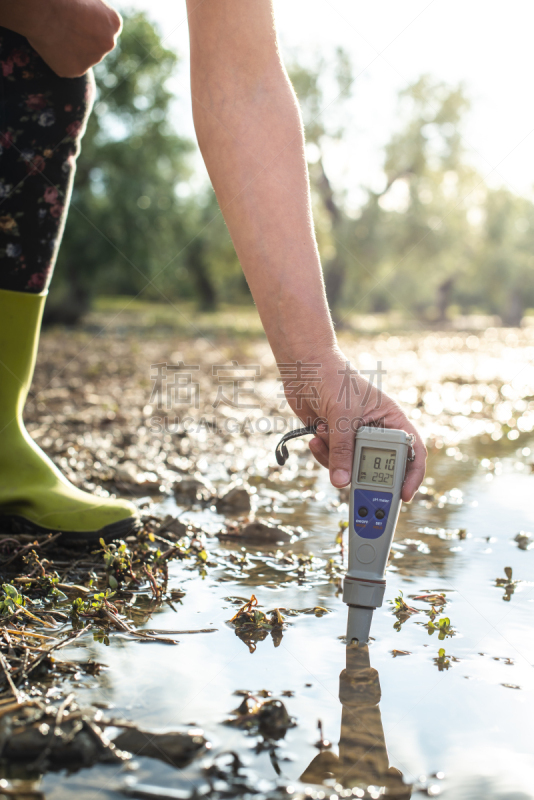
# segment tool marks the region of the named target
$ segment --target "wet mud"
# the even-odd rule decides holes
[[[530,331],[491,330],[480,333],[364,337],[347,351],[365,367],[381,359],[388,370],[386,388],[398,394],[420,423],[429,441],[429,469],[414,502],[403,507],[390,559],[384,606],[375,612],[370,647],[345,647],[346,610],[340,595],[346,560],[347,493],[333,489],[302,441],[295,443],[283,469],[273,459],[277,436],[257,432],[250,420],[280,413],[275,371],[263,342],[219,343],[215,354],[202,342],[96,338],[80,333],[58,346],[60,332],[46,334],[34,394],[26,413],[30,432],[78,486],[135,498],[144,522],[143,532],[121,543],[68,550],[51,537],[0,535],[1,590],[0,595],[0,797],[33,798],[232,798],[441,797],[468,800],[534,797],[531,724],[534,708],[534,504],[534,379],[530,365],[534,348]],[[187,413],[200,424],[160,431],[161,412],[150,403],[153,387],[147,365],[165,360],[171,351],[174,360],[200,364],[201,403]],[[213,407],[212,364],[233,358],[263,364],[260,411]],[[240,423],[232,433],[212,421],[230,415]]]

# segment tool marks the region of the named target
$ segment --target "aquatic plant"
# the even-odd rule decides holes
[[[409,617],[420,612],[422,610],[409,606],[404,599],[402,590],[394,599],[388,602],[393,606],[392,610],[397,619],[393,626],[395,630],[400,631],[404,622],[406,622]]]
[[[431,619],[423,626],[427,628],[429,635],[431,635],[437,631],[439,640],[444,640],[445,638],[454,636],[456,632],[452,626],[449,617],[444,617],[435,622]]]
[[[503,600],[509,602],[515,591],[516,587],[521,581],[513,579],[513,572],[511,567],[504,567],[505,578],[496,578],[495,582],[497,587],[504,587]]]

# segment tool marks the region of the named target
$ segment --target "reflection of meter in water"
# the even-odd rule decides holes
[[[367,642],[373,610],[382,605],[385,588],[385,570],[401,505],[401,493],[409,451],[413,438],[404,431],[367,427],[363,427],[358,430],[356,438],[350,499],[349,542],[348,550],[349,566],[344,582],[343,599],[349,606],[348,642],[357,639],[361,642]]]

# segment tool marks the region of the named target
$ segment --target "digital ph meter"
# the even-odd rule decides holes
[[[356,434],[351,486],[348,544],[348,571],[344,579],[343,598],[348,607],[347,644],[355,640],[361,643],[368,643],[373,611],[382,605],[385,591],[385,571],[401,505],[401,493],[407,462],[414,459],[414,436],[401,430],[365,426],[359,428]],[[276,457],[279,464],[283,466],[288,457],[286,442],[301,435],[315,434],[315,426],[292,431],[282,438],[276,447]]]

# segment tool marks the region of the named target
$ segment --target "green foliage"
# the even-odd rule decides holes
[[[430,636],[436,631],[438,631],[438,639],[443,640],[447,637],[451,637],[455,635],[456,631],[452,628],[449,617],[444,617],[435,622],[431,619],[426,625],[426,627]]]
[[[57,266],[49,308],[49,316],[75,321],[95,293],[133,295],[140,293],[156,300],[198,297],[204,298],[204,305],[214,306],[217,292],[207,271],[207,262],[213,258],[213,237],[217,231],[219,242],[226,238],[212,193],[192,197],[189,187],[191,172],[188,156],[194,145],[174,131],[170,121],[172,95],[167,85],[178,64],[177,54],[163,47],[155,28],[141,12],[126,17],[123,31],[116,49],[94,69],[97,88],[97,98],[90,118],[79,158],[68,223]],[[228,245],[226,241],[223,247],[217,247],[217,263],[228,259]],[[203,234],[207,223],[210,237]],[[208,224],[215,217],[217,224]]]
[[[72,602],[72,611],[73,615],[77,616],[83,612],[85,607],[84,600],[80,597],[76,597]]]
[[[519,325],[525,308],[534,306],[534,203],[507,190],[488,187],[481,176],[470,166],[463,145],[463,121],[470,106],[462,86],[452,87],[424,76],[400,94],[398,118],[404,122],[385,148],[383,189],[378,193],[370,190],[356,217],[347,213],[343,196],[335,192],[325,170],[323,154],[327,144],[346,135],[343,125],[329,131],[322,120],[331,116],[322,110],[331,105],[325,93],[330,72],[330,83],[337,81],[337,100],[351,99],[351,67],[341,50],[331,68],[323,60],[309,70],[297,64],[290,72],[303,112],[308,142],[315,146],[310,167],[318,239],[324,266],[328,298],[339,321],[355,306],[359,312],[398,309],[408,316],[413,314],[427,322],[444,322],[452,302],[467,312],[473,309],[500,314],[506,324]]]
[[[91,601],[87,601],[92,609],[98,610],[106,605],[106,601],[110,599],[115,596],[115,592],[111,591],[110,589],[106,589],[105,592],[96,593]]]
[[[103,644],[108,647],[110,643],[109,635],[105,630],[101,629],[93,630],[93,640],[98,643]]]
[[[398,125],[384,151],[382,191],[369,190],[359,210],[348,209],[345,196],[333,186],[325,165],[325,153],[348,134],[354,82],[351,60],[345,50],[337,49],[332,55],[290,65],[289,72],[299,100],[306,129],[315,223],[330,304],[339,322],[349,319],[353,310],[378,312],[394,309],[428,322],[443,322],[451,308],[499,314],[506,324],[518,325],[526,308],[534,307],[534,203],[506,189],[491,188],[471,165],[463,145],[463,123],[470,106],[463,86],[451,86],[424,76],[399,94]],[[171,123],[173,95],[168,85],[180,62],[176,53],[163,46],[159,34],[143,13],[127,14],[118,46],[95,69],[97,96],[79,158],[71,208],[47,310],[47,318],[74,323],[88,307],[94,295],[138,296],[154,301],[194,300],[202,310],[211,311],[222,301],[250,303],[251,297],[213,191],[197,187],[190,156],[195,144],[175,132]]]
[[[103,592],[95,593],[92,598],[85,600],[79,597],[74,599],[71,604],[71,612],[74,617],[78,617],[80,615],[94,612],[106,607],[107,604],[110,599],[115,596],[115,592],[108,588]]]
[[[2,591],[0,595],[0,614],[4,616],[8,616],[15,612],[19,608],[24,607],[27,602],[32,602],[23,595],[11,584],[2,584]]]
[[[440,648],[438,652],[438,656],[433,659],[435,664],[437,665],[439,671],[443,671],[449,669],[451,665],[451,659],[447,656],[444,648]]]
[[[102,550],[97,552],[102,553],[109,585],[112,590],[116,590],[126,577],[133,578],[132,561],[132,554],[125,542],[107,544],[101,537],[100,542]]]
[[[392,610],[397,619],[393,626],[395,630],[400,631],[404,622],[412,615],[419,613],[419,609],[408,605],[404,599],[402,590],[399,590],[399,594],[393,601],[389,601],[393,607]]]

